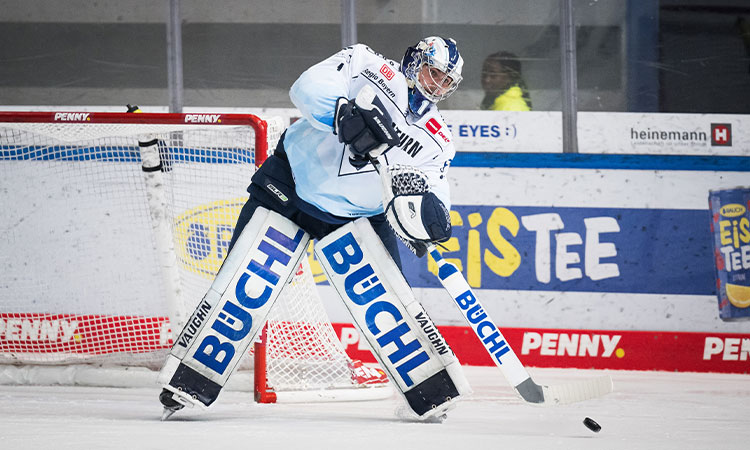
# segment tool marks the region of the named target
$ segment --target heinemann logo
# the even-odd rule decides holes
[[[702,131],[687,131],[665,130],[652,130],[650,127],[645,130],[638,130],[634,128],[631,128],[631,139],[636,140],[665,141],[687,141],[708,142],[708,136],[706,132]]]

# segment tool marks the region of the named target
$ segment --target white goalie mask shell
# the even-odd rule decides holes
[[[410,88],[414,88],[427,100],[434,103],[447,98],[455,91],[462,79],[463,58],[459,54],[455,40],[449,38],[445,39],[440,37],[432,36],[421,40],[416,46],[408,48],[401,62],[401,70],[404,75]],[[419,79],[419,75],[424,65],[437,68],[451,78],[451,84],[442,92],[437,94],[429,91]]]

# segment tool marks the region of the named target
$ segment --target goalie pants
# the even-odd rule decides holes
[[[313,238],[318,240],[354,219],[336,216],[321,210],[299,198],[296,194],[294,181],[290,165],[283,147],[283,135],[277,147],[252,177],[250,186],[246,189],[251,196],[241,210],[229,247],[230,250],[255,211],[257,207],[261,206],[278,213],[292,221],[308,233]],[[367,218],[399,269],[402,270],[397,238],[388,223],[384,213]]]

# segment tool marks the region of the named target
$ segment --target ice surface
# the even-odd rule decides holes
[[[473,396],[456,407],[442,424],[405,421],[396,417],[402,401],[398,397],[372,402],[262,405],[253,403],[250,392],[224,392],[210,410],[181,410],[166,422],[159,422],[162,410],[157,398],[160,389],[131,388],[127,389],[47,386],[0,386],[0,449],[222,449],[237,448],[260,449],[349,449],[365,450],[428,449],[442,450],[529,449],[749,449],[750,375],[610,371],[616,391],[603,398],[579,404],[547,408],[530,406],[519,400],[495,367],[467,367],[466,372],[475,391]],[[530,369],[533,379],[540,384],[555,384],[600,374],[595,371],[551,369]],[[581,423],[587,415],[603,426],[599,434],[591,432]]]

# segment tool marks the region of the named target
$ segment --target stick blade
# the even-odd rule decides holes
[[[580,402],[601,397],[613,391],[613,383],[610,375],[604,375],[599,377],[582,380],[554,386],[542,386],[544,397],[543,405],[547,406],[568,404]]]

